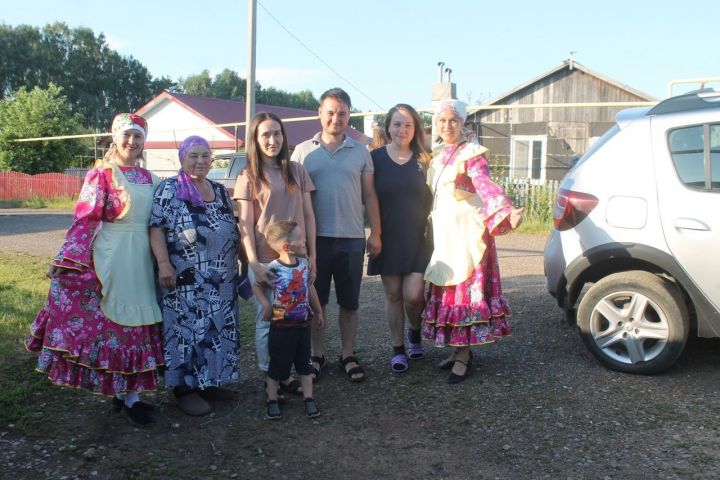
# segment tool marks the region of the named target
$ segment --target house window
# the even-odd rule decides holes
[[[668,143],[674,166],[681,181],[690,188],[720,190],[720,124],[705,124],[679,128],[671,131],[668,136]]]
[[[546,160],[546,148],[547,136],[513,136],[511,144],[510,176],[514,178],[527,178],[545,180]]]

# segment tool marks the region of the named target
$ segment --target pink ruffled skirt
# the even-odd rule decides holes
[[[494,239],[488,236],[485,254],[481,262],[466,281],[458,285],[446,286],[428,285],[427,301],[423,314],[423,336],[427,339],[432,340],[436,346],[462,347],[492,343],[504,336],[511,335],[507,316],[512,314],[507,300],[502,294],[501,282]]]
[[[26,344],[28,350],[39,353],[37,370],[46,374],[51,382],[58,385],[84,389],[94,393],[110,396],[130,391],[140,392],[157,390],[158,380],[157,368],[163,365],[162,332],[160,323],[135,327],[119,325],[106,318],[100,308],[101,286],[93,270],[82,272],[68,271],[52,280],[46,304],[31,325],[31,335]]]

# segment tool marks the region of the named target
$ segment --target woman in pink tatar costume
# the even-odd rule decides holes
[[[436,111],[435,123],[442,142],[436,148],[428,171],[427,180],[433,194],[433,204],[431,214],[434,247],[432,256],[425,273],[425,279],[429,284],[427,302],[424,311],[423,335],[439,346],[455,347],[454,353],[440,363],[440,368],[451,370],[446,382],[458,383],[466,379],[471,370],[472,362],[471,346],[489,344],[510,333],[507,318],[511,312],[507,301],[502,292],[494,237],[509,232],[521,223],[523,209],[515,209],[503,189],[490,179],[485,147],[479,145],[472,136],[462,130],[466,115],[465,103],[455,100],[448,100],[440,103]]]
[[[147,132],[147,122],[140,115],[123,113],[116,116],[112,125],[112,145],[103,159],[87,174],[75,208],[73,222],[59,253],[55,258],[48,272],[51,282],[46,304],[33,322],[27,348],[39,354],[37,370],[46,374],[51,382],[58,385],[84,389],[94,393],[112,397],[112,409],[123,414],[133,426],[148,426],[153,420],[149,413],[154,407],[139,400],[139,392],[156,390],[158,382],[157,368],[163,364],[161,329],[162,316],[157,302],[153,266],[149,240],[148,225],[154,191],[159,181],[153,174],[135,164],[142,154]]]

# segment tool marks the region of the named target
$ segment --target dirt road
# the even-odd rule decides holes
[[[382,288],[377,278],[364,279],[357,350],[369,376],[363,384],[350,384],[337,367],[338,343],[336,318],[330,317],[326,353],[334,363],[318,384],[317,395],[323,416],[312,422],[302,416],[302,401],[291,399],[282,422],[263,421],[262,380],[255,368],[251,320],[245,316],[242,334],[243,381],[238,385],[238,400],[231,405],[217,405],[213,417],[191,418],[181,415],[168,394],[160,392],[151,398],[159,407],[154,428],[138,432],[108,410],[106,400],[48,386],[28,401],[37,402],[37,416],[24,431],[0,422],[0,478],[189,478],[348,479],[563,478],[582,479],[715,478],[720,468],[720,351],[716,340],[693,341],[674,369],[654,377],[629,376],[605,370],[592,358],[546,292],[542,268],[543,237],[515,234],[497,239],[504,287],[513,309],[513,336],[493,346],[476,349],[474,371],[468,380],[456,386],[445,385],[445,374],[434,366],[446,352],[428,346],[428,359],[412,363],[408,374],[394,375],[389,370],[388,336],[382,313]],[[18,215],[0,211],[0,235],[3,250],[50,256],[56,252],[71,216],[36,212]],[[26,361],[27,375],[37,375]]]

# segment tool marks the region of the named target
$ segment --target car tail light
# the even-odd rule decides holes
[[[568,190],[562,188],[558,190],[554,211],[554,224],[556,229],[562,231],[573,228],[579,224],[598,204],[598,200],[595,196],[585,193]]]

